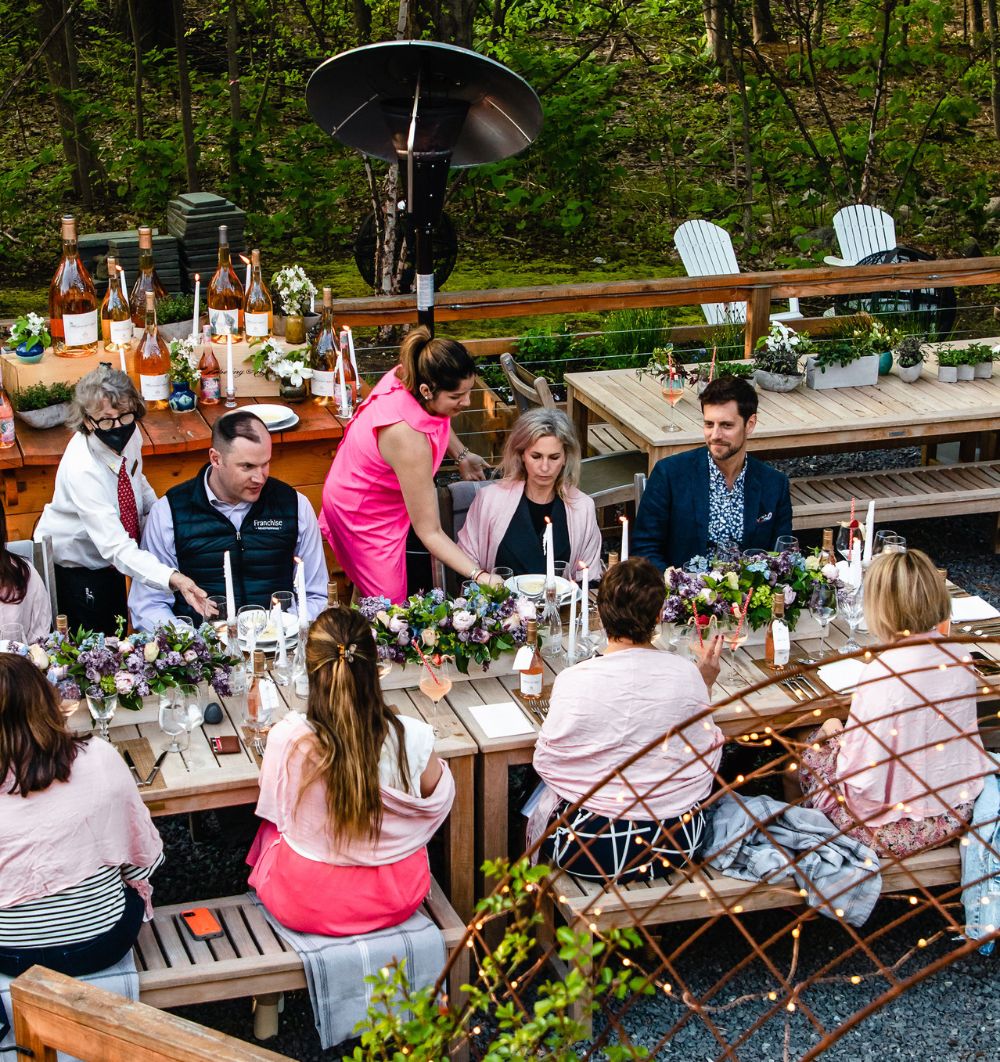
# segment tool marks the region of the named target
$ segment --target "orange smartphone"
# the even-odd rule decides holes
[[[181,916],[194,938],[198,940],[205,940],[223,936],[223,929],[215,917],[207,908],[202,907],[181,912]]]

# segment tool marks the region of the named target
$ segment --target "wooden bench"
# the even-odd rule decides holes
[[[980,513],[1000,513],[1000,461],[984,461],[889,470],[852,474],[834,474],[792,479],[790,484],[793,510],[793,528],[800,529],[824,527],[843,519],[849,511],[852,497],[862,520],[868,501],[875,500],[880,523],[946,516]],[[1000,552],[1000,521],[994,541],[994,552]]]
[[[144,924],[135,947],[141,1001],[162,1008],[254,996],[254,1031],[259,1040],[277,1034],[280,993],[307,987],[303,962],[297,953],[277,935],[257,905],[245,894],[156,908],[154,920]],[[469,950],[461,946],[466,928],[434,880],[422,910],[441,930],[449,958],[456,949],[459,953],[450,971],[448,986],[450,1000],[459,1007],[465,997],[461,986],[469,981]],[[182,921],[180,913],[199,906],[209,909],[226,931],[223,937],[199,941],[194,939]]]
[[[653,884],[639,883],[609,887],[572,877],[563,871],[555,871],[550,883],[554,907],[572,930],[589,936],[611,928],[640,925],[645,928],[690,920],[741,915],[753,911],[805,905],[805,896],[791,876],[766,884],[734,879],[705,865],[689,881],[677,874]],[[908,857],[882,867],[882,896],[943,885],[958,885],[962,876],[958,843]],[[590,1030],[590,998],[583,998],[574,1009],[574,1017]],[[552,948],[550,960],[563,978],[569,970]],[[551,906],[546,915],[547,929],[544,944],[550,943],[553,923]]]
[[[617,429],[606,423],[601,423],[589,426],[587,443],[589,447],[596,454],[605,454],[634,451],[635,445]]]

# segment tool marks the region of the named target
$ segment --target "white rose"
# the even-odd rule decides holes
[[[151,663],[155,661],[159,654],[159,647],[157,642],[153,641],[144,645],[143,650],[144,659],[147,663]]]
[[[713,570],[708,574],[708,578],[712,579],[714,582],[718,582],[722,580],[723,576],[722,572],[718,570]]]
[[[455,612],[452,618],[452,622],[456,631],[465,631],[471,628],[476,623],[477,617],[475,613],[463,609]]]
[[[47,670],[49,666],[49,658],[47,652],[39,645],[35,644],[30,646],[29,651],[29,657],[36,667],[42,670]]]
[[[438,633],[436,629],[430,628],[425,628],[422,632],[421,639],[425,647],[432,648],[437,644],[438,638]]]
[[[390,618],[388,624],[390,630],[394,633],[399,633],[407,627],[408,625],[404,617],[396,615]]]
[[[390,621],[390,616],[385,610],[381,610],[376,613],[376,620],[384,626],[388,626]]]
[[[836,580],[839,575],[838,567],[834,564],[825,564],[822,569],[822,575],[829,580]]]
[[[804,563],[806,569],[810,571],[817,571],[820,566],[819,558],[815,555],[810,555],[805,558]]]

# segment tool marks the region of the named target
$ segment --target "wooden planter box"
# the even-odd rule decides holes
[[[870,386],[877,384],[879,361],[878,355],[867,355],[845,366],[834,365],[823,369],[817,369],[814,358],[808,358],[806,364],[806,379],[808,388],[823,389],[847,387]]]

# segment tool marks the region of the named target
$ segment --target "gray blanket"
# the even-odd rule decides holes
[[[842,833],[817,809],[793,806],[766,796],[725,795],[710,809],[708,835],[703,851],[710,864],[728,876],[744,880],[772,882],[792,874],[800,888],[807,890],[807,903],[832,919],[840,908],[847,923],[858,927],[867,920],[882,890],[878,857],[872,849]]]
[[[251,892],[251,896],[278,935],[300,955],[303,961],[316,1025],[323,1049],[327,1049],[354,1035],[356,1024],[366,1017],[372,988],[365,980],[396,959],[405,961],[405,971],[412,991],[433,984],[443,969],[446,959],[444,939],[438,927],[420,911],[398,926],[357,936],[335,937],[295,932],[280,924]]]

